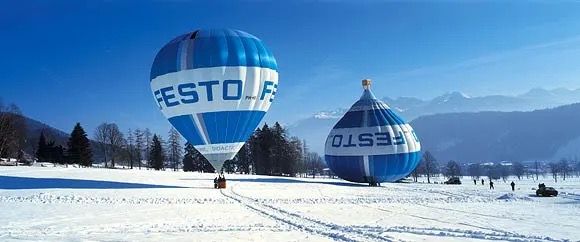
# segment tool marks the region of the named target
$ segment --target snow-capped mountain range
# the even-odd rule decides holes
[[[456,113],[490,111],[501,111],[505,112],[516,111],[529,111],[556,107],[568,104],[580,102],[580,89],[569,89],[561,88],[549,90],[539,88],[535,88],[523,94],[514,96],[500,95],[490,95],[486,96],[472,97],[460,92],[449,92],[429,100],[424,100],[412,97],[401,97],[395,98],[385,97],[381,99],[393,110],[409,122],[419,117],[433,114]],[[290,133],[304,139],[311,150],[321,153],[324,153],[324,144],[327,134],[333,126],[348,109],[348,107],[341,107],[334,110],[322,111],[314,114],[308,118],[300,120],[288,126]]]

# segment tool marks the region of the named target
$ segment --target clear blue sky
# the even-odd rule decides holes
[[[1,1],[0,6],[0,96],[5,102],[15,102],[25,114],[68,132],[78,120],[91,135],[98,124],[105,121],[118,123],[122,129],[148,127],[165,135],[170,126],[157,108],[149,87],[149,70],[156,52],[173,37],[200,28],[233,28],[246,31],[261,38],[278,59],[280,77],[280,87],[266,121],[292,122],[321,110],[348,106],[361,95],[360,79],[369,77],[374,80],[373,89],[378,96],[412,96],[426,99],[450,91],[461,91],[471,95],[518,94],[535,87],[554,88],[559,87],[580,88],[580,3],[545,1],[480,2],[462,3],[454,1],[443,3],[414,2],[406,3],[372,1],[330,2],[288,1],[265,2],[259,1],[214,3],[178,1]]]

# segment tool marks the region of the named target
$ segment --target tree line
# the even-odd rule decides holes
[[[143,168],[161,170],[168,168],[175,170],[179,170],[182,155],[181,146],[181,138],[178,132],[173,128],[169,130],[167,143],[161,135],[152,133],[148,128],[142,129],[129,130],[124,134],[115,123],[102,123],[96,128],[93,136],[96,144],[96,151],[102,156],[101,163],[106,167],[116,167],[118,165],[132,169],[136,167],[140,169]]]
[[[92,142],[79,122],[73,128],[65,145],[57,145],[50,135],[44,132],[40,132],[34,155],[38,161],[65,164],[76,164],[87,167],[92,166],[95,162],[108,167],[115,167],[119,165],[130,168],[143,168],[159,170],[166,169],[205,172],[216,172],[209,162],[189,143],[182,144],[182,139],[178,132],[172,128],[167,135],[167,142],[161,135],[151,133],[149,129],[130,129],[124,134],[115,123],[102,123],[94,130]],[[286,176],[304,176],[322,174],[326,166],[322,158],[315,152],[310,152],[305,142],[295,137],[289,136],[287,131],[278,122],[271,127],[267,124],[257,129],[232,160],[226,161],[221,172],[232,173]],[[427,177],[427,181],[431,183],[431,177],[438,176],[453,177],[465,175],[477,179],[484,177],[491,179],[507,179],[510,175],[520,179],[545,177],[548,173],[556,181],[572,176],[580,176],[580,162],[576,159],[565,159],[549,162],[529,162],[525,165],[521,162],[506,162],[461,164],[452,160],[440,164],[430,152],[425,151],[419,165],[411,174],[415,181],[421,176]],[[16,105],[5,105],[0,101],[0,157],[15,157],[20,161],[26,161],[24,149],[27,144],[26,134],[27,130],[25,119]],[[95,160],[95,154],[98,154],[99,160]]]
[[[91,141],[81,125],[77,123],[70,134],[68,142],[64,145],[58,145],[43,132],[40,133],[35,154],[38,161],[65,164],[77,164],[83,166],[92,166],[96,164],[106,168],[142,168],[160,170],[166,169],[203,172],[216,172],[212,165],[189,143],[183,144],[180,134],[172,127],[167,135],[167,142],[161,135],[152,133],[149,129],[138,129],[122,132],[115,123],[102,123],[95,128]],[[223,169],[217,172],[285,176],[304,176],[321,174],[326,166],[322,158],[315,152],[310,152],[305,143],[296,137],[290,137],[285,129],[277,122],[271,127],[267,124],[257,129],[232,160],[225,161]]]
[[[519,161],[509,162],[502,162],[474,163],[462,165],[456,161],[451,160],[441,165],[429,151],[425,151],[419,165],[411,175],[416,182],[417,178],[423,176],[427,177],[427,181],[430,183],[430,177],[442,175],[448,177],[470,176],[474,179],[479,179],[483,177],[490,179],[500,179],[507,180],[511,175],[519,179],[526,178],[534,178],[538,180],[540,176],[544,177],[549,173],[557,183],[559,177],[563,180],[573,175],[580,177],[580,162],[576,159],[561,159],[560,161],[544,162],[536,161],[525,164]]]

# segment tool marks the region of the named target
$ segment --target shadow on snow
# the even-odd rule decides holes
[[[269,178],[237,178],[227,179],[228,181],[247,182],[273,183],[295,183],[316,184],[320,184],[340,186],[359,187],[368,187],[368,185],[366,184],[361,184],[344,182],[328,181],[308,181],[297,179],[278,177],[273,177]]]
[[[13,190],[24,189],[60,189],[58,188],[67,189],[131,189],[154,188],[184,188],[186,187],[159,185],[149,184],[131,183],[107,181],[89,180],[58,178],[36,178],[24,177],[0,176],[0,189],[9,189]]]

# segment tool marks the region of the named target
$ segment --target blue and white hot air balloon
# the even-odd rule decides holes
[[[325,146],[325,159],[330,169],[338,176],[346,180],[354,182],[374,184],[382,182],[391,182],[404,178],[416,168],[420,159],[420,143],[412,127],[396,114],[381,100],[376,99],[370,88],[371,81],[363,80],[364,91],[362,96],[345,114],[333,128],[327,138]]]
[[[172,40],[161,49],[155,58],[150,75],[150,84],[153,95],[162,113],[187,141],[193,145],[212,165],[219,172],[225,161],[233,158],[260,123],[271,104],[277,91],[278,81],[277,65],[272,53],[268,51],[260,39],[243,31],[226,29],[203,29],[182,35]]]

